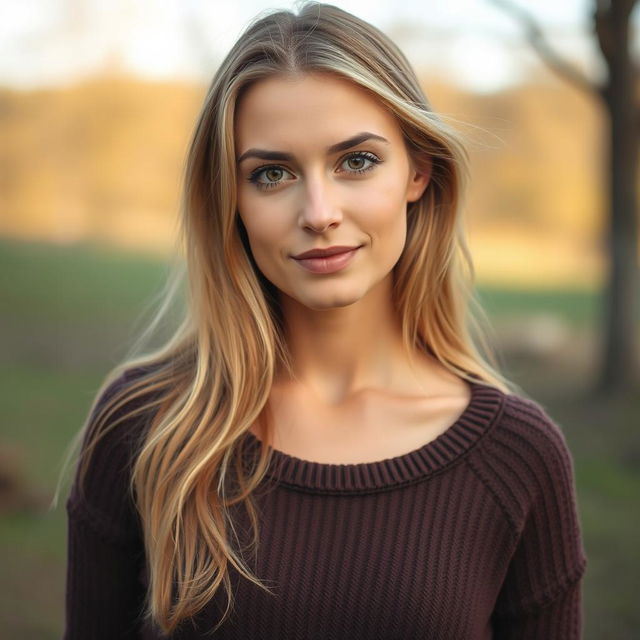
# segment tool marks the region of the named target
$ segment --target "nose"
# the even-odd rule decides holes
[[[317,233],[321,233],[339,225],[342,219],[342,214],[339,206],[332,194],[330,186],[325,179],[319,178],[308,179],[299,212],[299,225],[304,229]]]

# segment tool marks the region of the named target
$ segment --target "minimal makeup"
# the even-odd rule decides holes
[[[368,92],[349,81],[331,74],[300,74],[292,76],[274,76],[256,82],[245,91],[236,108],[235,137],[237,156],[238,212],[246,230],[254,259],[262,273],[284,295],[310,308],[321,309],[351,305],[367,297],[372,290],[388,278],[402,252],[406,238],[406,204],[419,198],[428,184],[428,175],[415,171],[395,116]]]

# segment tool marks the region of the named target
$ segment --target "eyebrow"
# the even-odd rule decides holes
[[[376,140],[384,143],[389,144],[389,141],[383,137],[370,132],[362,132],[345,140],[330,146],[327,150],[327,154],[332,154],[349,149],[369,140]],[[252,148],[245,152],[238,158],[237,163],[239,164],[246,159],[251,157],[264,160],[283,161],[291,162],[294,158],[292,154],[278,151],[274,151]]]

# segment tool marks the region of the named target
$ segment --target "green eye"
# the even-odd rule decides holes
[[[358,170],[362,169],[365,165],[366,159],[360,156],[348,158],[346,162],[349,166],[349,168],[354,170]]]
[[[343,159],[341,165],[347,172],[354,173],[362,173],[372,169],[382,161],[379,158],[370,152],[354,152]]]
[[[282,179],[284,173],[282,169],[278,167],[273,167],[275,168],[270,168],[264,171],[264,176],[268,182],[276,182]]]
[[[260,167],[253,171],[248,178],[249,182],[256,185],[257,188],[262,189],[272,188],[282,183],[287,177],[287,175],[291,176],[292,174],[281,166],[273,165],[272,166]]]

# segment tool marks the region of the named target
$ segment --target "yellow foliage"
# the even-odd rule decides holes
[[[24,92],[1,90],[0,98],[0,233],[61,241],[104,241],[141,248],[165,250],[173,244],[185,152],[206,89],[201,86],[173,83],[153,83],[125,77],[103,76],[71,87]],[[466,200],[467,225],[480,281],[594,283],[602,277],[599,237],[604,221],[603,175],[605,167],[601,115],[596,104],[560,81],[539,82],[489,96],[465,93],[433,77],[423,82],[436,112],[465,135],[471,158],[472,181]]]

